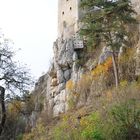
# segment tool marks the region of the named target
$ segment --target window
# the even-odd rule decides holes
[[[64,15],[64,11],[63,10],[62,15]]]
[[[72,10],[72,7],[70,7],[70,10]]]

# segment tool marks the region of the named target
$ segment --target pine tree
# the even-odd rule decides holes
[[[118,87],[119,83],[119,79],[117,63],[117,59],[116,54],[122,46],[128,46],[130,34],[128,31],[129,25],[132,24],[136,23],[136,19],[134,18],[134,14],[136,14],[132,7],[131,2],[130,0],[83,0],[80,7],[86,11],[85,14],[82,19],[83,26],[80,31],[81,35],[85,37],[87,41],[87,46],[89,46],[93,47],[98,46],[102,42],[107,46],[111,48],[113,65],[115,78],[116,87]]]

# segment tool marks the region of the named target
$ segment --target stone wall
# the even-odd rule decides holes
[[[64,39],[67,38],[71,37],[71,35],[73,35],[78,29],[78,25],[79,15],[78,10],[79,0],[59,0],[58,5],[58,37],[62,37],[62,35]]]
[[[140,0],[131,0],[132,4],[135,9],[137,13],[140,13]]]

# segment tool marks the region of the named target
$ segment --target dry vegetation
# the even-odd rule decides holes
[[[135,76],[136,62],[135,56],[136,48],[128,48],[124,53],[119,59],[118,61],[120,80],[119,88],[115,88],[114,77],[112,66],[112,59],[108,58],[104,63],[97,66],[92,70],[86,72],[82,75],[80,80],[76,84],[71,80],[68,81],[66,85],[66,89],[69,94],[68,99],[68,103],[69,109],[66,114],[62,114],[57,118],[53,118],[51,121],[45,118],[45,112],[41,114],[39,121],[36,126],[31,132],[23,135],[24,140],[78,140],[136,140],[140,139],[140,103],[140,82],[139,77]]]

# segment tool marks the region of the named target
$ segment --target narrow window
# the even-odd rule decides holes
[[[64,11],[63,10],[62,15],[64,15]]]
[[[70,7],[70,10],[72,10],[72,7]]]

